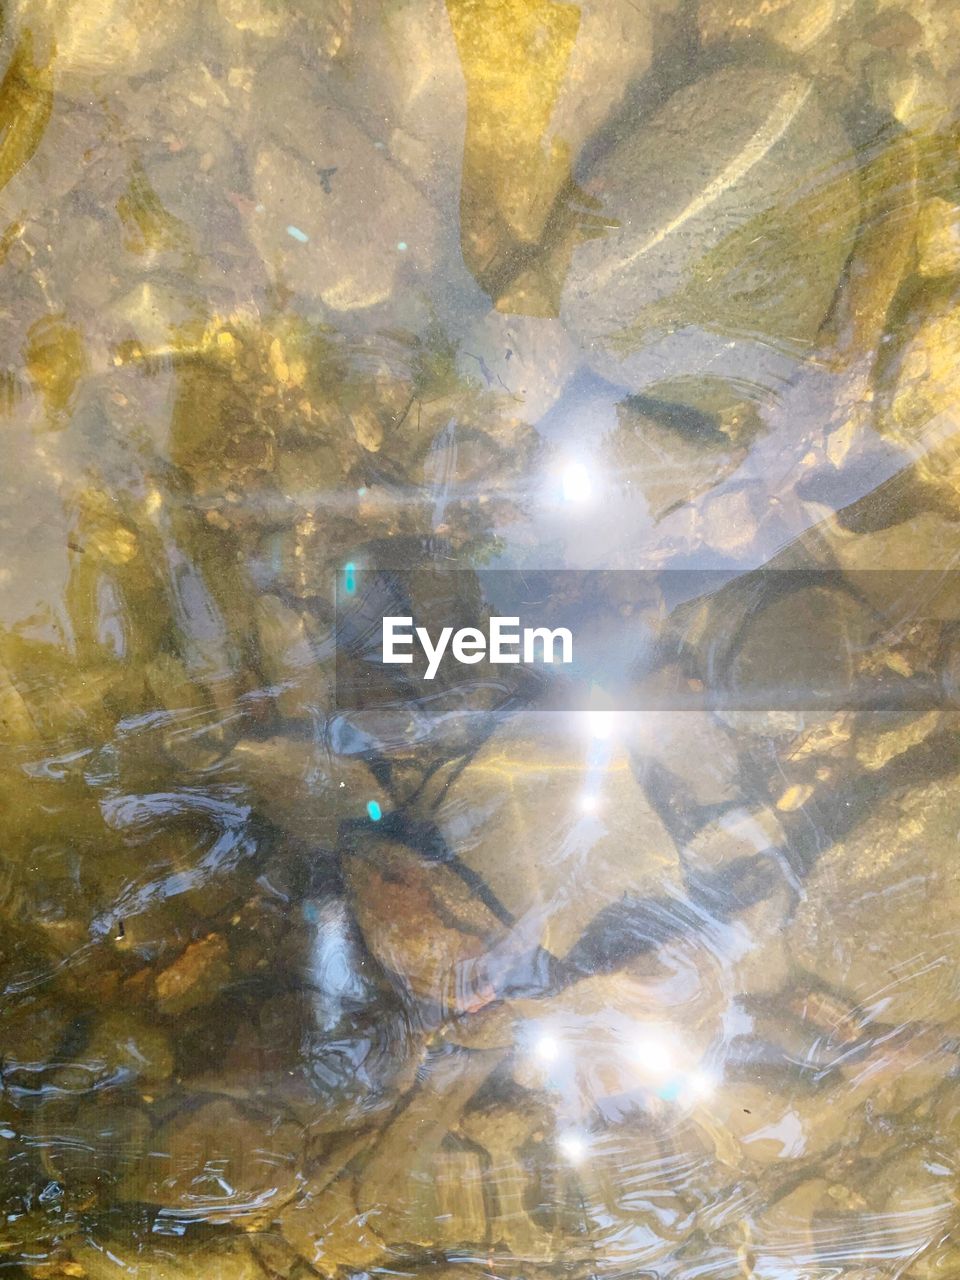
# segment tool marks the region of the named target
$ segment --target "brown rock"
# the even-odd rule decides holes
[[[189,945],[183,953],[157,976],[155,986],[158,1004],[162,1014],[176,1015],[210,1001],[230,979],[227,944],[221,936],[211,933],[205,938]]]

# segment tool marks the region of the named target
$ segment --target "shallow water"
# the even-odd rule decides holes
[[[0,92],[0,804],[0,1271],[37,1277],[245,1280],[312,1275],[946,1280],[959,1272],[958,1217],[960,622],[960,13],[950,0],[699,0],[367,0],[166,0],[12,0],[4,14]],[[381,615],[408,613],[429,628],[476,626],[496,609],[576,633],[572,671],[453,664],[386,667],[377,658]]]

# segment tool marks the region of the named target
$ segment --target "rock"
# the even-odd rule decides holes
[[[378,1237],[366,1215],[358,1215],[353,1190],[352,1179],[348,1175],[325,1187],[315,1196],[309,1196],[283,1210],[279,1220],[284,1237],[311,1266],[325,1276],[332,1277],[343,1267],[351,1271],[360,1270],[377,1262],[386,1252],[384,1242]]]
[[[757,5],[754,0],[701,0],[697,13],[698,25],[702,39],[709,41],[756,36],[764,37],[795,53],[804,52],[828,31],[845,6],[841,0],[783,0],[767,5]]]
[[[27,1001],[22,1008],[12,1004],[4,1013],[0,1028],[3,1045],[3,1060],[0,1078],[4,1094],[15,1103],[22,1103],[31,1095],[40,1093],[54,1078],[62,1063],[59,1053],[61,1046],[67,1039],[75,1012],[62,1002],[48,999]]]
[[[668,895],[677,887],[679,867],[674,843],[635,779],[627,753],[620,747],[565,740],[521,722],[507,726],[489,739],[447,790],[434,815],[440,831],[461,862],[478,875],[517,922],[514,934],[564,957],[593,917],[625,896],[634,899]]]
[[[925,511],[902,522],[876,530],[855,531],[833,525],[826,534],[835,562],[844,572],[852,588],[894,623],[907,622],[916,627],[932,621],[952,621],[960,617],[960,584],[952,571],[960,556],[960,521],[951,520],[941,512]]]
[[[559,1127],[582,1132],[597,1121],[613,1130],[639,1113],[682,1112],[707,1084],[709,1051],[720,1035],[725,1000],[706,950],[688,941],[662,947],[653,962],[634,963],[621,972],[590,977],[574,983],[554,996],[509,1001],[514,1020],[513,1079],[538,1095],[547,1094]]]
[[[278,827],[299,838],[321,846],[331,847],[335,843],[340,821],[377,821],[391,809],[389,798],[360,757],[332,755],[317,743],[304,739],[276,737],[268,739],[243,739],[236,744],[229,759],[250,794],[253,804]]]
[[[631,494],[637,491],[643,496],[654,520],[659,520],[683,503],[692,503],[734,471],[743,458],[742,442],[734,440],[719,430],[706,428],[701,422],[682,423],[659,420],[653,413],[646,413],[631,399],[617,406],[618,428],[602,442],[603,456],[615,473],[617,483]]]
[[[463,73],[452,31],[450,15],[443,0],[415,0],[400,7],[357,13],[350,58],[331,69],[337,100],[348,106],[354,118],[451,225],[444,228],[444,236],[452,232],[459,252],[459,220],[456,215],[460,197],[462,156],[466,119],[466,98]]]
[[[311,154],[317,158],[313,163],[276,145],[261,146],[252,168],[258,207],[251,215],[250,233],[274,280],[302,295],[318,299],[333,312],[349,312],[388,303],[400,280],[411,285],[432,265],[437,224],[433,211],[409,180],[379,152],[369,138],[335,107],[318,105],[312,127]]]
[[[957,888],[956,862],[953,853],[958,819],[954,780],[948,777],[892,795],[877,805],[847,837],[822,854],[805,886],[805,895],[785,936],[795,961],[830,986],[841,991],[868,1017],[892,1024],[919,1021],[948,1021],[960,1012],[960,970],[946,941]]]
[[[329,658],[324,662],[310,632],[309,616],[288,607],[275,595],[262,595],[257,598],[254,607],[261,670],[271,690],[281,717],[320,724],[332,708],[334,676],[333,665]]]
[[[950,20],[949,7],[940,0],[907,0],[903,7],[907,14],[920,27],[920,42],[931,58],[937,70],[945,74],[960,64],[960,38]],[[898,0],[882,0],[879,7],[882,15],[898,7]]]
[[[821,1156],[844,1138],[851,1122],[856,1125],[860,1099],[842,1086],[811,1088],[794,1080],[785,1072],[761,1081],[726,1079],[692,1115],[693,1121],[713,1143],[718,1159],[734,1169],[742,1167],[742,1162],[766,1166],[788,1161],[808,1161]]]
[[[534,1105],[496,1104],[464,1112],[457,1127],[475,1148],[479,1147],[488,1157],[489,1178],[493,1185],[496,1209],[489,1224],[491,1234],[507,1257],[546,1262],[552,1261],[558,1251],[558,1243],[553,1232],[549,1231],[529,1213],[527,1199],[531,1182],[536,1181],[542,1195],[551,1182],[553,1146],[546,1140],[552,1127],[551,1118],[545,1108]]]
[[[900,338],[891,344],[879,363],[876,375],[878,410],[876,426],[907,452],[914,461],[918,477],[954,501],[960,486],[960,336],[960,309],[954,296],[941,290],[902,322]]]
[[[107,1101],[101,1098],[92,1098],[76,1108],[55,1100],[40,1107],[33,1122],[35,1139],[41,1147],[47,1173],[61,1183],[70,1202],[84,1205],[97,1195],[116,1196],[123,1181],[132,1175],[151,1143],[151,1119],[146,1109],[128,1100]]]
[[[496,292],[513,269],[516,246],[531,247],[539,242],[558,196],[570,180],[571,168],[587,139],[602,125],[624,99],[633,80],[648,68],[653,54],[654,5],[623,0],[593,0],[583,5],[511,2],[490,10],[466,0],[458,0],[447,7],[461,58],[467,93],[467,132],[463,156],[462,236],[464,260],[482,285]],[[513,290],[513,298],[500,300],[503,309],[536,313]]]
[[[443,1016],[484,1006],[495,998],[496,980],[503,977],[504,958],[497,962],[496,944],[504,939],[504,926],[467,881],[442,864],[427,861],[405,846],[378,840],[362,846],[362,856],[351,857],[345,869],[357,920],[368,949],[393,977],[401,993],[438,1008]]]
[[[783,1259],[812,1273],[825,1268],[855,1266],[857,1275],[874,1275],[892,1266],[914,1276],[912,1261],[930,1245],[941,1239],[950,1215],[949,1170],[935,1144],[905,1143],[892,1159],[863,1161],[843,1173],[843,1182],[811,1177],[757,1215],[754,1243],[755,1275],[771,1280],[782,1274]]]
[[[914,136],[882,131],[867,147],[859,176],[861,206],[860,223],[843,284],[823,337],[834,346],[838,364],[871,366],[880,348],[892,300],[912,265],[919,210],[919,171],[922,152]]]
[[[468,124],[463,163],[463,236],[465,261],[481,282],[492,260],[513,240],[537,243],[557,192],[569,174],[569,158],[563,146],[544,145],[544,137],[565,76],[579,26],[579,9],[572,5],[510,3],[489,10],[465,0],[458,0],[447,7],[466,82]]]
[[[556,320],[519,316],[507,316],[492,310],[466,334],[460,344],[458,355],[458,367],[466,378],[481,385],[498,396],[507,396],[510,411],[525,422],[535,424],[561,396],[564,386],[578,363],[578,353],[563,327]]]
[[[933,197],[920,207],[917,238],[917,269],[922,276],[932,278],[960,274],[960,207],[940,197]]]
[[[825,703],[832,707],[844,706],[863,666],[859,658],[874,644],[878,625],[865,606],[851,593],[813,585],[773,599],[748,622],[732,653],[721,685],[735,706],[794,706],[812,710]],[[789,637],[789,663],[784,660],[785,637]]]
[[[729,802],[737,795],[738,757],[735,742],[709,713],[693,709],[673,710],[657,710],[645,711],[640,718],[638,739],[633,750],[641,778],[655,792],[664,792],[663,773],[668,776],[670,786],[680,789],[683,800],[700,806]],[[649,770],[664,772],[647,778]]]
[[[952,1107],[953,1090],[942,1093],[943,1083],[952,1076],[957,1066],[956,1045],[948,1027],[905,1024],[892,1033],[887,1027],[877,1030],[866,1044],[862,1043],[842,1068],[851,1092],[855,1092],[872,1114],[896,1117],[895,1123],[906,1123],[905,1112],[923,1100],[932,1100],[930,1104],[941,1120],[946,1121],[948,1098]]]
[[[116,1088],[133,1084],[142,1091],[150,1091],[164,1084],[173,1073],[173,1054],[167,1032],[134,1014],[117,1010],[106,1014],[98,1020],[80,1057],[69,1065],[58,1082],[59,1087],[92,1089]]]
[[[462,1237],[468,1221],[479,1231],[479,1215],[487,1213],[483,1203],[457,1184],[457,1176],[477,1167],[451,1134],[462,1111],[503,1056],[503,1050],[471,1053],[447,1049],[427,1059],[420,1072],[418,1084],[375,1142],[357,1139],[334,1146],[329,1167],[345,1170],[330,1182],[327,1165],[322,1167],[320,1177],[301,1202],[285,1209],[281,1215],[282,1233],[311,1265],[330,1276],[342,1266],[354,1269],[372,1264],[385,1254],[389,1242],[437,1247]],[[437,1217],[439,1204],[452,1201],[460,1207],[457,1213]],[[459,1212],[472,1203],[471,1216],[462,1223]]]
[[[445,1172],[444,1139],[462,1111],[504,1055],[501,1049],[475,1052],[457,1051],[446,1052],[426,1064],[421,1082],[399,1114],[390,1122],[356,1180],[356,1206],[358,1215],[382,1240],[432,1246],[439,1231],[430,1206],[422,1206],[421,1190]],[[439,1226],[441,1238],[449,1233],[450,1227]],[[429,1210],[422,1217],[422,1207]]]
[[[191,943],[177,959],[158,974],[155,983],[158,1007],[164,1015],[177,1015],[212,1001],[231,978],[227,944],[221,936],[211,933],[204,939]]]
[[[817,1264],[817,1230],[835,1228],[835,1223],[820,1223],[818,1215],[836,1216],[842,1203],[837,1194],[849,1196],[849,1192],[821,1177],[809,1177],[756,1213],[752,1228],[755,1261],[752,1269],[758,1277],[774,1277],[782,1266],[781,1258],[788,1258],[791,1266],[811,1267]]]
[[[787,844],[786,836],[779,820],[772,810],[764,807],[753,810],[735,809],[729,810],[713,822],[702,828],[687,842],[682,851],[684,863],[688,870],[699,876],[715,875],[739,860],[754,858],[760,855],[770,856]]]
[[[136,0],[132,5],[118,0],[106,0],[92,9],[78,0],[59,5],[50,0],[19,0],[14,13],[14,24],[24,31],[29,31],[39,48],[47,40],[56,51],[55,66],[58,82],[76,96],[88,96],[100,77],[106,75],[136,76],[163,71],[168,65],[172,47],[177,40],[189,40],[192,15],[189,8],[181,4],[175,5],[161,13],[146,0]]]
[[[217,9],[222,18],[240,31],[248,31],[261,38],[271,38],[280,35],[289,19],[283,9],[271,4],[269,0],[217,0]]]
[[[550,120],[545,140],[555,146],[563,146],[574,165],[587,142],[613,118],[651,65],[660,23],[678,7],[670,0],[651,3],[647,0],[588,0],[580,6],[579,24],[569,62]]]
[[[221,1236],[214,1242],[173,1240],[168,1237],[145,1241],[138,1233],[126,1239],[100,1235],[70,1248],[71,1266],[80,1268],[80,1272],[64,1271],[64,1275],[81,1275],[93,1280],[190,1280],[200,1274],[213,1280],[263,1280],[263,1267],[244,1236]]]
[[[716,406],[719,397],[762,399],[776,397],[780,383],[806,358],[833,299],[859,221],[859,199],[853,154],[841,126],[828,118],[811,83],[799,76],[754,68],[728,68],[676,92],[653,118],[620,139],[583,180],[602,233],[575,247],[563,292],[560,314],[596,370],[620,385],[683,404]],[[664,158],[664,136],[671,137],[669,165]]]
[[[171,1118],[152,1135],[149,1151],[128,1173],[123,1186],[123,1197],[159,1206],[162,1216],[220,1224],[253,1219],[272,1220],[278,1209],[295,1196],[301,1184],[304,1137],[301,1127],[280,1113],[272,1114],[215,1097]]]
[[[786,883],[782,883],[771,895],[738,913],[720,951],[729,990],[744,995],[759,995],[779,991],[787,981],[791,971],[791,959],[785,937],[785,930],[793,905],[792,893]]]
[[[35,388],[44,397],[51,426],[64,426],[74,402],[78,384],[87,372],[87,358],[81,331],[62,317],[48,317],[32,325],[28,333],[25,354],[26,369]]]

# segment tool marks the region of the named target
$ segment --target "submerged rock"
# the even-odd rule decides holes
[[[957,875],[954,851],[958,805],[954,778],[949,776],[894,794],[876,807],[852,833],[820,856],[786,938],[795,961],[826,984],[843,992],[867,1016],[893,1024],[915,1021],[949,1021],[960,1013],[960,968],[949,940]]]
[[[915,462],[917,475],[955,502],[960,486],[960,314],[955,294],[941,289],[928,302],[924,300],[902,327],[903,336],[889,347],[877,371],[879,411],[876,426],[902,447]]]
[[[425,860],[405,846],[381,841],[363,846],[360,856],[352,856],[345,869],[357,919],[368,948],[394,979],[403,994],[438,1008],[443,1016],[483,1006],[495,998],[497,977],[502,979],[506,961],[497,959],[495,948],[504,935],[504,925],[476,893],[474,887],[448,867]]]
[[[430,268],[437,231],[435,213],[412,184],[342,112],[330,105],[317,108],[312,150],[322,158],[322,167],[278,146],[263,146],[253,164],[257,203],[249,230],[275,282],[317,299],[334,312],[348,312],[388,303],[399,280]],[[375,222],[367,214],[376,209]]]
[[[697,13],[699,31],[705,41],[761,36],[765,37],[794,52],[804,52],[827,32],[845,7],[842,0],[782,0],[766,5],[758,5],[752,0],[701,0]]]
[[[127,1238],[98,1235],[71,1248],[69,1266],[82,1268],[82,1275],[94,1280],[118,1280],[121,1276],[134,1280],[189,1280],[201,1274],[219,1280],[263,1280],[263,1266],[243,1235],[221,1237],[215,1241],[184,1241],[169,1237],[157,1238],[148,1243],[135,1234]],[[64,1274],[75,1274],[65,1270]]]
[[[678,884],[679,866],[675,844],[636,780],[626,750],[604,742],[558,736],[518,723],[492,736],[447,790],[435,813],[436,823],[452,851],[482,881],[515,921],[514,940],[525,939],[528,947],[538,943],[559,957],[564,957],[593,918],[625,897],[632,900],[669,895]]]
[[[266,1113],[222,1099],[213,1098],[172,1118],[151,1135],[149,1150],[128,1172],[122,1189],[126,1198],[159,1206],[164,1216],[221,1224],[238,1219],[271,1218],[283,1204],[293,1198],[299,1188],[305,1140],[301,1127],[283,1114]]]
[[[265,740],[244,739],[237,743],[229,759],[248,789],[254,806],[280,828],[302,839],[327,847],[335,844],[340,821],[378,821],[391,807],[387,796],[361,757],[331,755],[321,744],[304,739],[276,737]]]
[[[859,197],[852,150],[841,125],[828,117],[812,84],[798,75],[732,66],[678,91],[654,117],[617,141],[584,179],[588,202],[585,220],[594,237],[575,247],[562,298],[561,315],[597,371],[619,384],[669,400],[707,407],[726,391],[731,399],[776,397],[780,385],[810,353],[838,285],[859,218]],[[663,145],[670,136],[669,159]]]

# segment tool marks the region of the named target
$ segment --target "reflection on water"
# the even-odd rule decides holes
[[[396,4],[287,0],[10,0],[0,42],[0,741],[0,1156],[0,1269],[31,1277],[258,1278],[320,1275],[786,1277],[931,1280],[956,1274],[960,973],[957,944],[960,603],[951,571],[960,555],[960,247],[957,11],[951,0],[583,0],[407,0]],[[338,704],[334,581],[372,568],[455,569],[462,598],[441,598],[433,572],[406,578],[416,618],[474,616],[474,568],[750,569],[832,569],[760,603],[747,585],[660,609],[668,634],[649,679],[693,699],[689,710],[557,715],[504,707],[494,684],[358,671],[356,706]],[[872,677],[942,691],[886,710],[709,705],[716,664],[773,702],[798,629]],[[635,601],[613,598],[599,628],[634,617]]]

